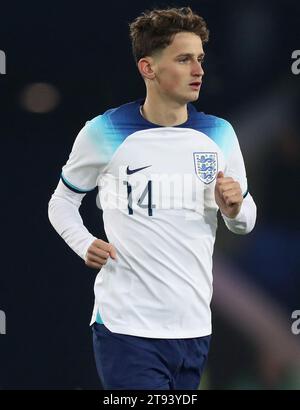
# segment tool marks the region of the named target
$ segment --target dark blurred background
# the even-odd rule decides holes
[[[292,51],[300,49],[300,4],[297,0],[269,1],[210,0],[159,2],[145,1],[116,2],[7,2],[0,7],[0,49],[6,54],[6,74],[0,74],[1,200],[1,228],[0,309],[6,316],[6,334],[0,334],[0,389],[101,389],[94,363],[89,322],[93,305],[93,287],[95,272],[87,268],[82,260],[68,248],[49,223],[47,213],[48,202],[58,182],[62,165],[66,162],[75,137],[86,121],[107,110],[145,95],[145,88],[133,61],[127,25],[146,8],[170,6],[190,6],[206,19],[211,35],[206,51],[205,76],[199,100],[195,104],[198,110],[225,118],[231,122],[237,133],[246,164],[249,188],[258,206],[257,226],[251,234],[242,237],[231,234],[220,220],[214,256],[213,339],[208,363],[201,389],[300,389],[300,336],[292,332],[292,312],[300,309],[300,254],[299,179],[300,155],[299,104],[300,76],[292,73]],[[96,191],[85,197],[81,210],[86,225],[95,236],[105,238],[99,209],[95,205]]]

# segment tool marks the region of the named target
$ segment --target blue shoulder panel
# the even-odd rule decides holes
[[[103,114],[96,117],[89,121],[89,126],[96,128],[93,134],[96,139],[95,143],[99,145],[100,150],[105,156],[108,162],[116,150],[123,142],[127,137],[138,131],[153,128],[159,128],[163,126],[154,124],[148,121],[141,116],[139,109],[145,99],[139,99],[116,108],[110,109]],[[185,123],[174,127],[177,128],[189,128],[197,130],[205,134],[217,144],[223,152],[225,157],[227,158],[234,144],[236,137],[234,130],[230,123],[225,120],[212,115],[208,115],[202,112],[197,112],[196,108],[190,103],[188,106],[189,118]]]
[[[198,112],[195,121],[194,128],[206,135],[216,143],[222,151],[226,159],[233,148],[236,138],[236,136],[233,128],[229,122],[221,118],[212,115],[208,115],[201,112]]]

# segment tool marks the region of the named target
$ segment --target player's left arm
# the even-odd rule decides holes
[[[257,212],[256,209],[256,205],[251,195],[248,191],[248,186],[244,162],[237,137],[231,125],[227,122],[227,126],[230,127],[231,133],[231,148],[227,160],[225,172],[219,171],[217,177],[215,187],[215,199],[227,227],[231,231],[237,234],[246,234],[252,231],[255,225]]]

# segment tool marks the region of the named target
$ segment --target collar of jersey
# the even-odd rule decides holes
[[[188,114],[188,120],[183,123],[178,125],[172,126],[165,126],[156,124],[149,121],[142,116],[140,110],[141,105],[143,105],[145,101],[145,98],[141,98],[135,101],[136,106],[137,114],[141,123],[147,124],[148,126],[160,128],[188,128],[191,126],[191,122],[194,117],[194,116],[197,111],[195,107],[190,103],[187,104]]]

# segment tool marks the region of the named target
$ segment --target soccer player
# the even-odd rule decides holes
[[[137,68],[146,83],[146,97],[109,110],[87,122],[76,138],[69,159],[63,167],[60,181],[49,203],[49,217],[53,226],[71,248],[84,260],[86,265],[99,271],[95,283],[95,304],[91,321],[96,365],[104,389],[197,389],[208,354],[211,334],[212,258],[219,209],[229,230],[237,234],[247,234],[254,228],[256,217],[256,206],[248,190],[244,163],[237,137],[231,124],[223,119],[197,111],[192,103],[198,99],[203,77],[204,44],[208,41],[209,34],[205,21],[188,7],[160,9],[145,12],[130,24],[130,35]],[[83,224],[79,211],[83,197],[98,186],[107,242],[90,234]]]

